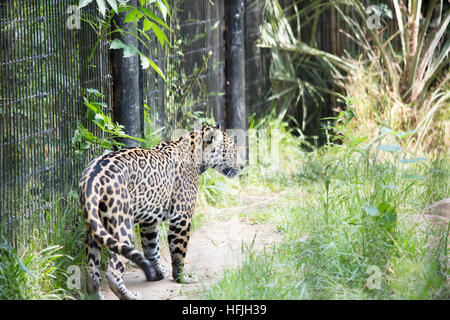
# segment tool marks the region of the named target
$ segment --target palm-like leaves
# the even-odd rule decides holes
[[[302,100],[303,112],[302,131],[312,117],[308,112],[308,101],[313,106],[319,108],[324,101],[323,93],[334,94],[334,91],[330,89],[330,83],[325,79],[331,79],[331,71],[340,74],[341,70],[349,71],[353,66],[343,59],[337,56],[309,45],[301,40],[301,27],[303,18],[308,19],[304,15],[314,9],[314,4],[320,8],[324,4],[317,1],[300,9],[298,5],[301,1],[294,1],[291,7],[296,14],[288,17],[278,1],[265,0],[264,9],[265,18],[261,27],[261,34],[258,46],[264,48],[271,48],[272,60],[270,71],[270,77],[272,84],[272,94],[271,99],[282,99],[281,109],[285,110],[293,106],[297,106]],[[290,21],[296,19],[295,25],[297,29],[293,30]],[[300,77],[301,72],[304,76]],[[323,73],[327,74],[324,78]]]
[[[433,116],[449,105],[449,64],[450,42],[447,29],[450,22],[450,12],[444,12],[440,21],[433,18],[433,9],[423,12],[423,0],[392,0],[396,24],[396,29],[390,34],[385,29],[368,28],[370,16],[361,1],[353,0],[310,1],[297,0],[283,9],[278,1],[263,0],[265,7],[265,22],[262,27],[259,46],[272,49],[271,79],[272,83],[272,98],[282,98],[284,109],[297,104],[309,96],[316,106],[324,102],[323,93],[334,91],[330,84],[339,82],[333,80],[356,67],[357,59],[353,62],[316,48],[313,34],[310,42],[306,43],[301,37],[301,28],[306,24],[310,24],[314,34],[319,15],[331,7],[335,8],[347,27],[340,31],[359,45],[359,53],[366,57],[366,64],[368,68],[376,70],[382,90],[389,93],[391,101],[414,110],[414,117],[397,122],[409,125],[417,125],[416,130],[420,136],[425,135]],[[439,0],[431,0],[428,4],[428,8],[436,8]],[[396,51],[394,43],[399,37],[401,41],[401,49]],[[349,15],[347,9],[350,6],[356,15]]]

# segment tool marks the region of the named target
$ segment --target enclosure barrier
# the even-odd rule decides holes
[[[170,24],[173,32],[167,34],[173,46],[161,48],[154,37],[148,48],[139,46],[162,70],[166,76],[166,82],[150,68],[138,71],[132,78],[126,79],[122,63],[132,63],[128,58],[114,57],[109,49],[109,37],[96,44],[97,34],[84,20],[101,18],[94,3],[82,9],[82,16],[77,16],[76,0],[1,0],[0,5],[0,200],[0,242],[6,241],[14,247],[28,242],[30,238],[41,239],[51,236],[53,227],[64,211],[66,202],[77,202],[77,182],[82,170],[89,160],[102,150],[87,151],[80,160],[74,156],[73,136],[79,122],[96,134],[102,135],[85,117],[86,107],[82,104],[87,89],[94,88],[104,95],[105,113],[114,110],[115,121],[126,124],[125,113],[135,116],[127,125],[138,124],[132,135],[143,136],[159,129],[163,138],[170,138],[174,128],[189,128],[199,122],[213,118],[226,126],[231,114],[226,107],[226,58],[228,53],[225,41],[229,25],[225,12],[227,1],[193,0],[172,0]],[[241,15],[244,26],[241,34],[245,58],[245,83],[240,83],[240,106],[250,112],[255,112],[264,107],[264,99],[268,86],[266,59],[262,50],[256,47],[261,8],[256,1],[240,1]],[[135,82],[133,91],[127,91],[135,100],[118,101],[123,92],[117,91],[121,83]],[[120,103],[126,108],[136,106],[133,112],[118,113]],[[117,70],[111,67],[121,65]]]
[[[84,88],[94,87],[103,92],[110,103],[111,78],[107,42],[102,42],[88,64],[87,58],[96,40],[96,35],[91,28],[81,25],[81,29],[69,28],[67,24],[74,1],[67,0],[47,1],[28,0],[20,1],[6,0],[0,2],[0,73],[1,77],[0,102],[0,186],[0,237],[16,247],[20,243],[26,243],[31,236],[41,236],[43,231],[51,232],[61,198],[68,197],[71,190],[76,190],[76,182],[84,164],[76,160],[73,155],[71,139],[75,130],[77,121],[84,121],[85,109],[81,102]],[[95,7],[86,8],[86,14],[97,15]],[[44,226],[50,230],[42,230]]]

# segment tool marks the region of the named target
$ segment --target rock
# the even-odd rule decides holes
[[[423,210],[424,217],[430,222],[433,228],[438,229],[447,229],[450,219],[450,198],[447,198],[434,203]]]

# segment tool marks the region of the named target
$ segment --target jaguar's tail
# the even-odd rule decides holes
[[[128,244],[119,241],[107,232],[99,216],[99,211],[97,206],[91,207],[90,210],[84,205],[83,211],[84,219],[87,231],[102,245],[106,247],[111,251],[115,253],[123,256],[132,261],[141,268],[144,272],[147,280],[152,280],[156,278],[156,272],[151,264],[143,255],[143,254]],[[93,203],[98,203],[98,199],[93,199]]]

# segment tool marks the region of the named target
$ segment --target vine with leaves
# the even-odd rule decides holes
[[[161,70],[151,59],[135,46],[124,42],[117,37],[110,41],[112,35],[117,32],[124,38],[128,36],[135,37],[146,49],[152,43],[148,33],[154,33],[161,47],[170,44],[164,30],[172,31],[166,22],[167,18],[171,13],[167,0],[138,0],[134,6],[129,0],[95,0],[100,16],[96,18],[84,18],[82,19],[96,31],[97,38],[88,58],[89,63],[102,40],[110,42],[109,49],[114,50],[122,50],[124,58],[138,55],[143,69],[152,68],[165,80],[165,76]],[[119,149],[124,145],[117,141],[117,138],[127,138],[136,140],[143,143],[147,146],[151,143],[147,140],[158,141],[151,134],[145,139],[130,136],[124,133],[124,127],[117,123],[113,122],[111,115],[104,111],[110,109],[106,104],[100,101],[105,97],[95,88],[88,88],[86,94],[83,98],[83,103],[87,107],[86,118],[100,129],[101,138],[88,129],[79,120],[72,141],[75,156],[81,160],[86,151],[91,150],[96,146],[109,150]],[[114,18],[119,14],[125,15],[124,24],[132,24],[133,28],[124,29],[117,25]],[[94,0],[80,0],[77,9],[78,11],[91,4]]]

